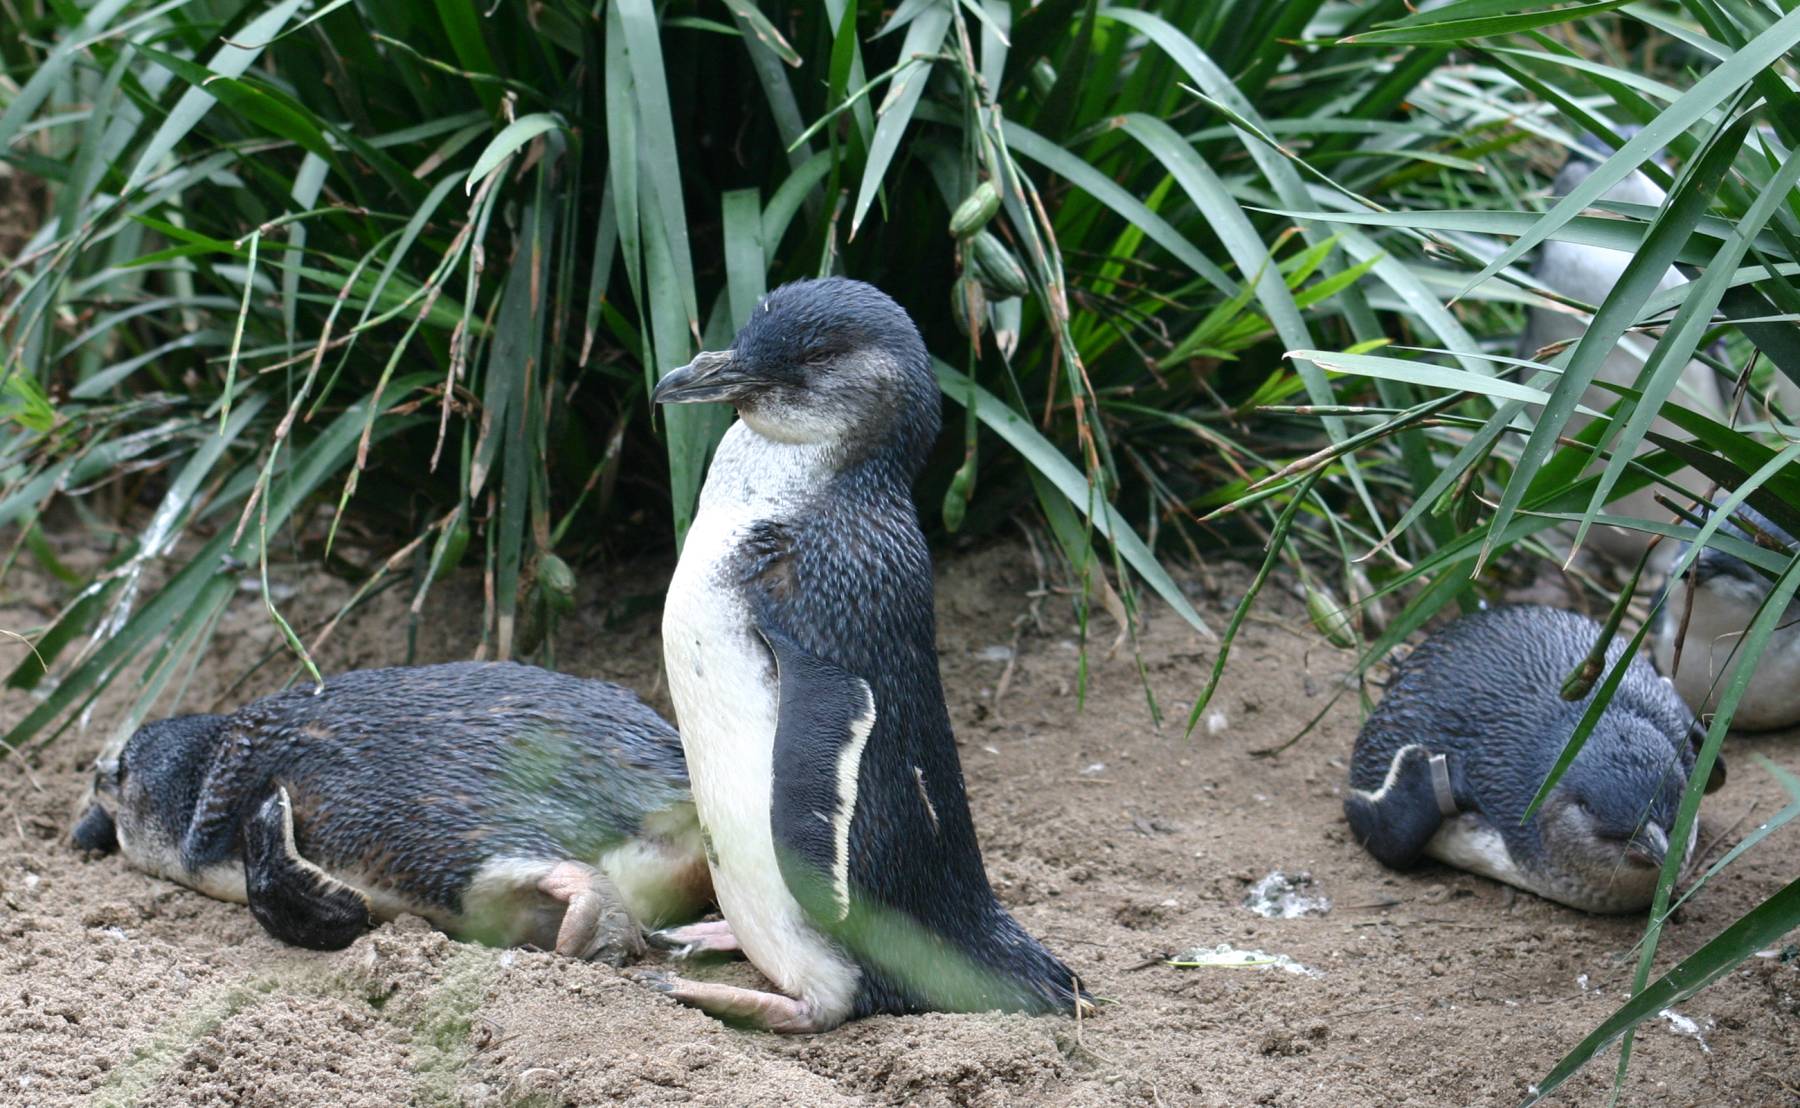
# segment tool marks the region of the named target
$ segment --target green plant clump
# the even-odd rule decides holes
[[[648,407],[657,376],[730,338],[764,290],[790,279],[839,272],[877,283],[910,309],[936,355],[952,427],[919,492],[945,530],[981,531],[1035,502],[1073,583],[1082,628],[1093,599],[1136,627],[1144,587],[1205,630],[1163,565],[1221,547],[1294,569],[1319,626],[1370,664],[1450,605],[1472,605],[1500,568],[1563,556],[1598,521],[1731,548],[1775,582],[1741,649],[1756,657],[1800,582],[1800,557],[1721,536],[1692,512],[1702,498],[1748,504],[1800,534],[1800,442],[1779,386],[1800,383],[1798,12],[1750,0],[1458,0],[1416,12],[1402,0],[1171,0],[1107,7],[1093,0],[905,0],[897,5],[416,0],[12,0],[0,40],[0,159],[45,189],[37,227],[0,227],[0,522],[17,533],[0,571],[26,552],[73,590],[7,681],[42,697],[5,746],[50,739],[129,666],[140,682],[119,734],[178,696],[242,579],[251,580],[302,666],[311,662],[268,587],[269,552],[287,550],[358,576],[356,598],[403,583],[417,619],[446,572],[477,563],[489,586],[481,651],[502,658],[545,644],[577,581],[647,531],[679,544],[727,411]],[[1790,886],[1654,984],[1649,973],[1681,858],[1672,850],[1628,1005],[1542,1084],[1545,1092],[1617,1035],[1800,921]],[[1524,263],[1546,238],[1615,247],[1637,257],[1602,305],[1578,304],[1540,287]],[[1603,357],[1628,333],[1654,348],[1637,382],[1608,388],[1609,413],[1573,430]],[[106,564],[89,576],[59,565],[43,529],[68,517],[118,536]],[[1518,350],[1524,310],[1548,304],[1593,313],[1587,336],[1561,350]],[[1737,395],[1731,418],[1674,400],[1676,378],[1698,357]],[[1570,196],[1547,200],[1547,177],[1587,133],[1615,149]],[[1725,690],[1672,839],[1684,843],[1742,681]],[[1669,190],[1655,210],[1599,199],[1635,169]],[[1667,518],[1620,520],[1607,505],[1646,486],[1669,497]],[[1253,586],[1226,630],[1217,665],[1255,595]],[[1400,607],[1384,624],[1364,617],[1388,597]],[[1693,280],[1659,290],[1671,263]]]

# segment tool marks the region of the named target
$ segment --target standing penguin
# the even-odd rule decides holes
[[[651,983],[706,1012],[783,1032],[814,1033],[869,1014],[933,1010],[1072,1011],[1085,1000],[1075,976],[997,903],[983,871],[938,671],[931,564],[909,490],[941,426],[939,394],[924,345],[908,315],[870,284],[834,278],[785,284],[762,299],[728,351],[706,353],[660,380],[655,403],[729,402],[740,414],[717,449],[667,597],[664,619],[665,661],[725,926],[688,931],[713,950],[736,947],[786,995],[664,977]]]
[[[275,938],[315,949],[341,949],[375,922],[406,912],[422,916],[454,936],[501,945],[530,943],[576,957],[617,961],[641,948],[640,930],[698,916],[709,898],[708,875],[677,736],[661,717],[621,687],[511,663],[453,663],[351,672],[255,701],[231,714],[177,717],[139,728],[117,756],[98,765],[91,801],[72,834],[75,846],[108,853],[118,849],[132,865],[217,898],[245,904]]]
[[[1735,659],[1744,634],[1773,589],[1771,580],[1750,564],[1718,547],[1703,547],[1687,572],[1671,580],[1653,633],[1652,648],[1657,665],[1696,713],[1712,713],[1736,667]],[[1730,726],[1739,730],[1768,730],[1800,725],[1800,601],[1792,600],[1765,644],[1752,677],[1734,713]],[[1735,511],[1768,539],[1785,546],[1787,555],[1800,557],[1800,544],[1770,520],[1745,505]],[[1734,520],[1725,520],[1720,530],[1743,541],[1754,541]],[[1682,642],[1679,671],[1675,669],[1677,640]],[[1684,619],[1687,636],[1680,638]]]
[[[1527,821],[1524,814],[1595,694],[1573,703],[1559,695],[1563,680],[1587,657],[1602,629],[1592,619],[1549,607],[1519,605],[1469,613],[1432,635],[1403,660],[1354,744],[1345,812],[1355,838],[1386,866],[1405,869],[1426,856],[1591,912],[1625,912],[1643,908],[1652,900],[1682,792],[1694,763],[1697,737],[1691,712],[1642,658],[1633,658],[1606,711],[1537,814]],[[1708,791],[1724,781],[1723,759],[1716,761]],[[1624,643],[1612,643],[1606,665],[1618,665]]]
[[[1589,304],[1600,305],[1620,280],[1631,254],[1569,241],[1549,240],[1542,245],[1532,269],[1533,276],[1551,291]],[[1590,320],[1564,308],[1531,307],[1519,348],[1519,357],[1536,358],[1538,350],[1555,343],[1572,342],[1586,332]],[[1724,413],[1724,401],[1712,370],[1696,360],[1685,368],[1670,401],[1715,418]],[[1649,336],[1628,333],[1605,357],[1595,380],[1634,387],[1655,340]],[[1635,564],[1649,543],[1649,534],[1603,524],[1590,530],[1588,542],[1604,556],[1628,565]],[[1667,194],[1645,174],[1635,170],[1601,196],[1602,200],[1653,206],[1663,205]],[[1600,158],[1583,152],[1572,154],[1555,177],[1551,190],[1556,197],[1567,196],[1592,173]],[[1669,514],[1654,501],[1655,487],[1645,487],[1620,497],[1610,509],[1613,513],[1643,519],[1666,519]],[[1581,402],[1601,412],[1617,401],[1617,395],[1595,384]],[[1686,468],[1673,474],[1671,479],[1688,488],[1703,488],[1705,480],[1695,471]],[[1652,552],[1652,569],[1664,572],[1674,557],[1666,544]],[[1686,284],[1686,277],[1671,267],[1660,280],[1658,292]],[[1577,414],[1567,424],[1566,434],[1575,435],[1591,418]],[[1588,135],[1582,145],[1602,157],[1612,151]],[[1651,428],[1666,434],[1677,433],[1673,424],[1659,418]]]

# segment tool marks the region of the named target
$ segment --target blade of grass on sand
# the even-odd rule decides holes
[[[1632,998],[1578,1044],[1534,1087],[1524,1102],[1527,1107],[1541,1102],[1602,1051],[1647,1019],[1678,1004],[1725,976],[1750,956],[1776,942],[1800,924],[1800,878],[1768,898],[1646,988],[1634,991]]]

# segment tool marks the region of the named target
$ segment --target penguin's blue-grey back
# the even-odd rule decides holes
[[[1579,614],[1540,606],[1500,606],[1465,615],[1428,637],[1397,666],[1382,700],[1357,739],[1351,770],[1351,786],[1368,792],[1379,788],[1395,753],[1410,743],[1426,743],[1435,751],[1465,751],[1474,756],[1457,760],[1475,790],[1500,810],[1491,813],[1506,833],[1508,813],[1517,819],[1552,767],[1598,689],[1573,702],[1561,697],[1562,683],[1592,650],[1600,626]],[[1642,657],[1633,657],[1608,709],[1609,727],[1598,728],[1579,757],[1584,768],[1598,759],[1611,759],[1618,770],[1682,772],[1694,757],[1686,742],[1692,714]],[[1641,722],[1663,742],[1610,742],[1608,737],[1618,726]],[[1622,658],[1626,639],[1611,642],[1606,656],[1608,672]]]

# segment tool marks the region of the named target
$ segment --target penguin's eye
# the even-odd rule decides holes
[[[1592,816],[1594,812],[1593,806],[1586,797],[1579,797],[1576,802],[1579,809],[1585,814]]]

